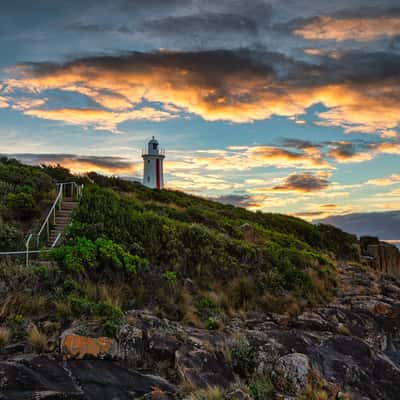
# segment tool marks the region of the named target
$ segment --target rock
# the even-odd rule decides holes
[[[119,343],[119,355],[120,359],[124,360],[129,366],[135,368],[139,366],[142,362],[147,350],[147,336],[146,332],[141,329],[131,325],[127,324],[122,326],[120,330],[118,339]]]
[[[205,388],[209,386],[216,386],[224,388],[228,388],[234,380],[234,376],[231,368],[224,358],[222,352],[209,352],[202,350],[192,350],[186,351],[183,349],[176,352],[176,367],[181,380],[190,386],[194,387]]]
[[[155,390],[159,390],[166,393],[175,393],[176,389],[165,380],[163,378],[151,375],[145,375],[132,371],[126,369],[117,363],[111,361],[95,360],[73,360],[68,363],[68,367],[71,373],[80,384],[88,400],[106,400],[111,399],[126,400],[140,397],[153,392]]]
[[[293,353],[282,357],[278,360],[272,372],[272,378],[275,385],[278,389],[286,393],[296,395],[300,393],[304,388],[308,381],[308,377],[311,367],[309,358],[305,354],[297,353]]]
[[[96,358],[96,359],[113,358],[117,356],[117,344],[113,339],[105,337],[93,338],[71,334],[62,335],[61,346],[61,350],[66,360],[73,359]]]
[[[42,357],[27,358],[17,361],[0,362],[0,399],[5,400],[33,399],[34,397],[39,399],[51,396],[55,399],[67,398],[76,399],[84,399],[83,393],[80,388],[66,371],[60,363],[50,358]]]
[[[58,400],[107,400],[111,399],[128,400],[146,395],[150,395],[149,399],[166,400],[175,399],[176,388],[160,377],[140,374],[126,369],[115,362],[103,360],[73,360],[65,362],[52,359],[48,357],[42,356],[4,362],[0,362],[0,400],[35,400],[39,399]]]

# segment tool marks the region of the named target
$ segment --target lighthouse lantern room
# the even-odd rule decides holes
[[[159,144],[157,140],[153,136],[148,145],[148,149],[143,151],[142,156],[144,163],[144,167],[143,184],[148,187],[158,189],[163,189],[164,185],[163,168],[163,163],[165,156],[165,151],[159,148]]]

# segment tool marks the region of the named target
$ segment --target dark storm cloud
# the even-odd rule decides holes
[[[317,64],[302,62],[279,53],[262,50],[238,50],[197,51],[189,52],[182,51],[134,52],[105,56],[79,58],[62,64],[42,63],[30,63],[21,65],[14,70],[21,73],[22,79],[7,81],[12,86],[25,85],[32,90],[74,88],[74,90],[109,108],[113,106],[112,101],[104,100],[103,92],[119,98],[120,109],[143,100],[173,104],[183,110],[197,114],[208,120],[227,120],[240,123],[269,118],[274,115],[295,117],[304,113],[312,105],[321,104],[328,110],[316,113],[322,126],[342,126],[346,132],[360,132],[373,133],[397,128],[400,121],[400,55],[383,52],[378,53],[346,52],[340,60],[324,58]],[[65,111],[60,114],[33,110],[24,112],[29,115],[42,117],[51,116],[56,121],[69,116]],[[123,121],[124,116],[118,116],[117,121]]]
[[[319,143],[314,143],[310,141],[292,138],[282,138],[282,139],[280,144],[284,147],[286,147],[295,148],[299,150],[310,149],[318,149],[322,147],[323,145]]]
[[[125,25],[117,25],[117,26],[106,24],[92,24],[81,22],[76,22],[66,25],[65,28],[66,30],[77,31],[79,32],[90,33],[115,32],[125,34],[132,33],[132,30]]]
[[[293,174],[288,176],[282,184],[274,187],[273,190],[280,191],[308,192],[319,191],[325,189],[329,186],[329,182],[326,178],[308,173],[303,173],[299,174]]]
[[[174,36],[185,35],[198,35],[202,36],[217,35],[223,33],[228,33],[236,35],[241,35],[258,36],[258,27],[256,22],[249,17],[232,14],[209,14],[203,14],[175,17],[170,17],[148,21],[140,25],[143,32],[155,35],[170,35]]]

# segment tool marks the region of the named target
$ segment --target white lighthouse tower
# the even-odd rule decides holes
[[[157,140],[153,136],[148,145],[148,149],[143,151],[142,157],[144,161],[144,167],[143,184],[148,187],[156,189],[163,189],[164,185],[163,168],[163,161],[165,157],[165,151],[159,148],[159,144]]]

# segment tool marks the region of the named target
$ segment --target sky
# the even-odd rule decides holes
[[[168,187],[258,210],[296,215],[309,220],[344,214],[400,210],[400,7],[396,0],[217,0],[68,0],[13,0],[0,5],[0,152],[32,164],[59,163],[76,172],[94,171],[126,177],[140,177],[142,173],[141,150],[154,134],[166,151],[165,180]]]

